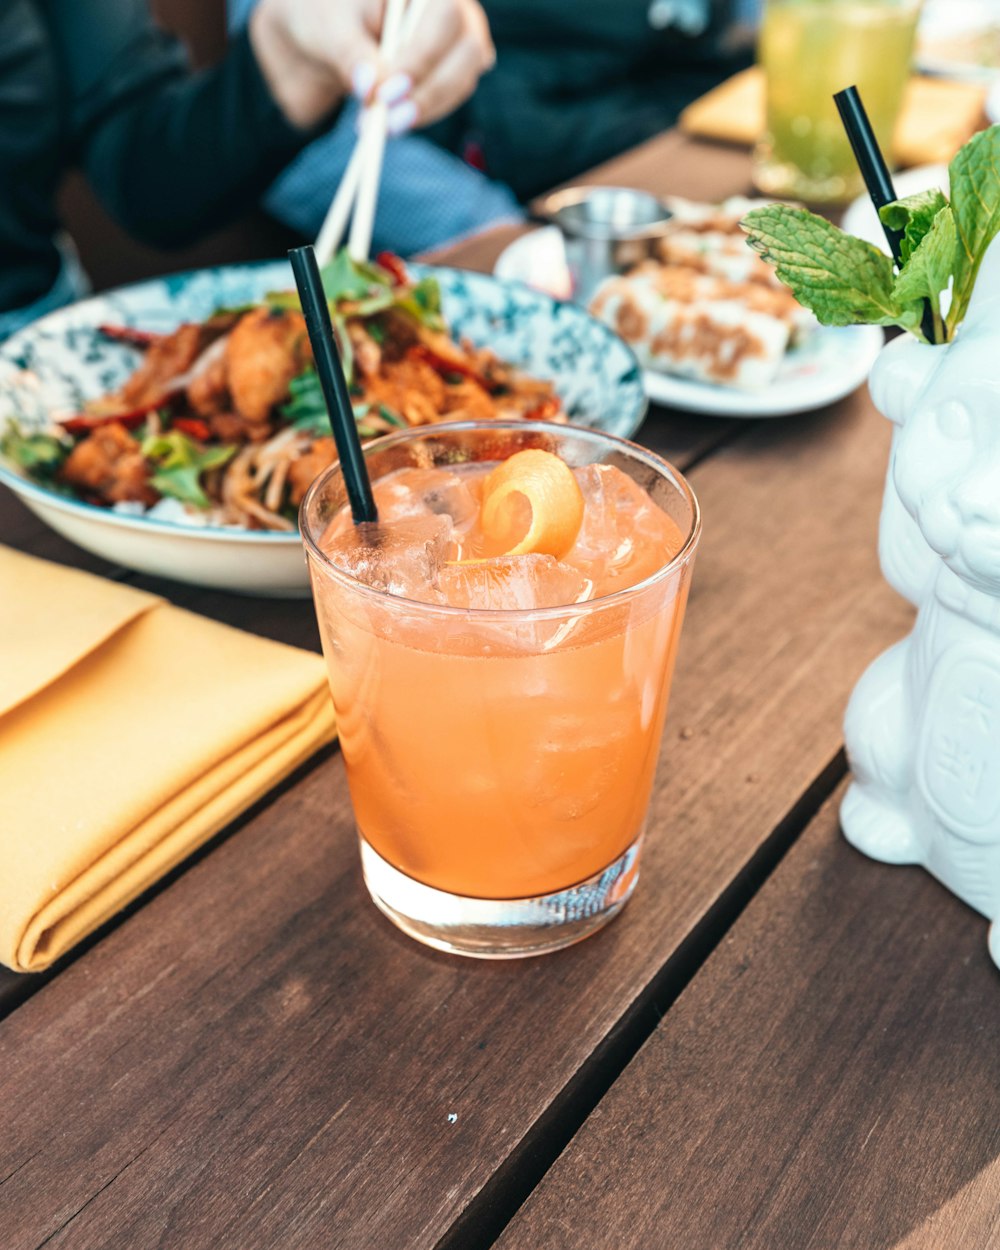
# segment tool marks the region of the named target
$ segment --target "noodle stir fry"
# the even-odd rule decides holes
[[[101,333],[143,353],[142,363],[118,390],[89,402],[82,412],[58,421],[45,433],[28,432],[12,421],[0,441],[0,450],[32,478],[95,505],[143,510],[171,498],[209,523],[294,531],[297,506],[313,479],[337,458],[302,316],[294,292],[275,292],[258,305],[218,311],[202,323],[185,323],[169,334],[157,335],[125,327],[102,326]],[[566,420],[551,383],[525,376],[486,349],[452,341],[441,315],[439,290],[433,277],[413,281],[398,258],[383,254],[377,264],[356,264],[342,252],[322,272],[361,437],[372,438],[399,428],[462,419]]]

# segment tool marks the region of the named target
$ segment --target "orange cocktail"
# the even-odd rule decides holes
[[[633,888],[698,529],[697,507],[687,486],[669,466],[637,448],[591,431],[492,423],[476,427],[452,426],[394,436],[367,451],[380,520],[374,530],[352,526],[336,469],[315,485],[302,510],[314,590],[368,884],[377,903],[408,931],[438,945],[475,954],[519,954],[564,944],[592,930],[620,908]]]

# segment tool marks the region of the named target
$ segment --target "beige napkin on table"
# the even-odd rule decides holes
[[[175,607],[156,596],[0,547],[0,962],[17,971],[40,971],[120,909],[335,736],[334,716],[321,657],[228,628]]]

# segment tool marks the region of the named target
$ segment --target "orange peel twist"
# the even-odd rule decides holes
[[[558,455],[539,449],[527,449],[515,453],[491,471],[484,481],[480,522],[484,535],[494,543],[507,545],[501,554],[514,555],[537,553],[560,558],[573,546],[583,520],[584,498],[570,467]]]

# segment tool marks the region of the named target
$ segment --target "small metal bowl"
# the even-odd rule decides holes
[[[630,188],[597,186],[577,186],[549,195],[537,206],[538,215],[557,226],[563,235],[567,263],[573,282],[574,298],[582,304],[588,303],[599,285],[609,276],[620,274],[656,254],[656,244],[665,232],[672,214],[666,204],[654,195]]]

